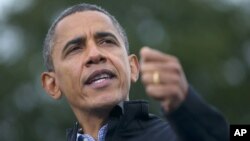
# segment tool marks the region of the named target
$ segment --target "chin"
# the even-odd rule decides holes
[[[108,108],[112,108],[118,104],[122,101],[124,100],[121,98],[107,97],[100,97],[100,99],[96,100],[94,105],[95,105],[96,108],[106,108],[104,109]]]

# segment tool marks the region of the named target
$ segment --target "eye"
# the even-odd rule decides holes
[[[81,45],[74,45],[70,46],[67,52],[67,56],[69,54],[76,53],[82,49]]]
[[[102,46],[103,45],[107,46],[116,45],[116,42],[112,39],[103,39],[99,42]]]
[[[109,39],[108,39],[103,42],[110,44],[114,43],[114,41]]]

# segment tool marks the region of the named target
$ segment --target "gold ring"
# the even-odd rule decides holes
[[[153,74],[153,83],[155,84],[159,84],[160,82],[160,78],[158,70],[157,72],[156,70]]]

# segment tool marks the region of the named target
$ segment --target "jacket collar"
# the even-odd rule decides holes
[[[133,101],[124,101],[115,106],[110,113],[110,117],[109,115],[110,120],[108,130],[108,134],[109,134],[114,131],[116,126],[121,126],[125,127],[131,120],[138,119],[144,119],[148,118],[148,103],[147,101],[139,100],[135,100]],[[67,141],[76,141],[77,135],[77,133],[79,129],[79,124],[77,121],[72,128],[66,130]],[[118,120],[119,119],[121,120]]]

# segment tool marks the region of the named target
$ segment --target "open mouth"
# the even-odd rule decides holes
[[[116,77],[115,73],[111,71],[106,69],[101,69],[103,70],[98,70],[93,72],[87,79],[85,82],[86,85],[90,85],[92,84],[101,82],[105,80],[109,80],[114,78]]]

